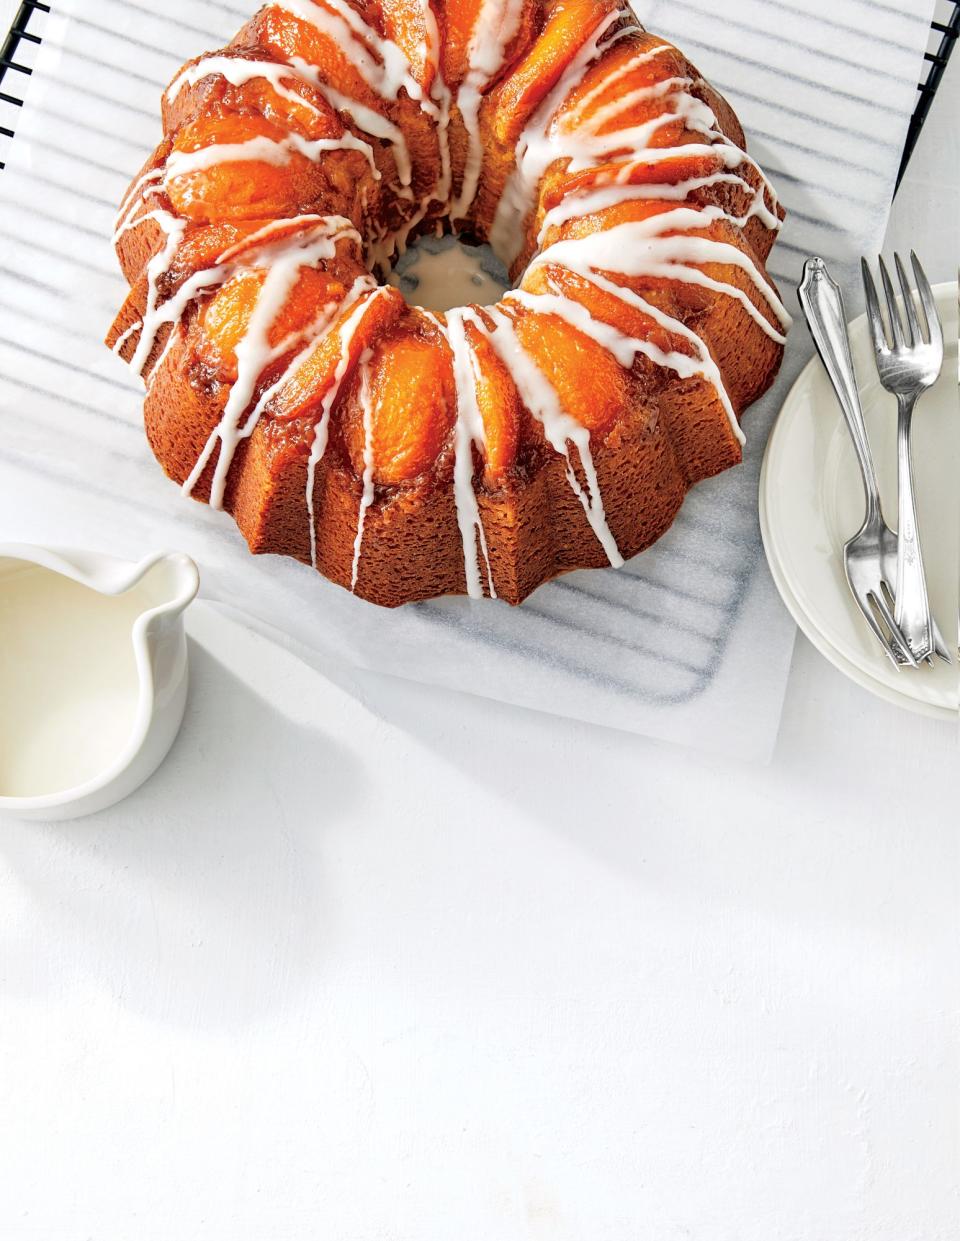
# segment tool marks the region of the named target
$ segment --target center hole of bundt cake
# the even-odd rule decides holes
[[[463,305],[489,305],[497,303],[511,284],[506,270],[488,245],[469,245],[450,235],[421,237],[397,260],[388,278],[389,282],[400,290],[408,303],[435,312],[444,312]]]

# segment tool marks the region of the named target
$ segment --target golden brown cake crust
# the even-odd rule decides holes
[[[404,1],[292,0],[263,7],[225,50],[187,63],[163,98],[164,140],[135,179],[121,208],[116,251],[131,289],[107,340],[146,377],[145,425],[151,448],[170,479],[231,512],[252,552],[291,555],[373,603],[388,607],[445,594],[492,593],[515,605],[556,574],[627,560],[668,530],[690,486],[741,461],[739,416],[771,385],[781,362],[786,320],[764,268],[784,211],[750,159],[736,115],[678,51],[638,28],[621,0],[430,0],[434,31],[417,26],[424,7]],[[494,308],[427,315],[369,276],[367,266],[437,226],[493,243],[510,262],[520,291]],[[471,23],[493,14],[500,23],[492,51]]]

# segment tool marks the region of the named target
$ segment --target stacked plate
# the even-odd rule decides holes
[[[787,399],[768,444],[760,485],[761,527],[769,564],[780,593],[803,632],[830,662],[856,682],[886,700],[930,716],[956,720],[960,706],[959,664],[896,670],[867,628],[846,583],[842,547],[861,525],[865,509],[863,489],[850,437],[828,378],[819,359],[814,359],[801,375]],[[960,408],[957,389],[958,285],[944,284],[935,289],[946,344],[943,370],[938,384],[920,400],[914,422],[913,441],[921,536],[932,610],[954,656],[957,648],[960,575]],[[896,400],[879,385],[866,317],[850,324],[850,337],[866,424],[877,464],[884,514],[895,529],[897,508]]]

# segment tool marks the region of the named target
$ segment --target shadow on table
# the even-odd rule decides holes
[[[466,711],[463,697],[391,679],[365,678],[367,707],[460,771],[468,782],[482,787],[544,832],[544,860],[552,858],[553,842],[584,857],[584,883],[598,864],[634,886],[637,901],[696,910],[692,917],[745,918],[760,925],[819,923],[835,932],[860,928],[877,934],[877,908],[896,889],[903,894],[901,913],[922,908],[930,874],[949,870],[943,833],[917,834],[912,820],[880,811],[870,820],[862,815],[863,790],[850,777],[843,744],[846,722],[825,716],[820,722],[824,748],[812,770],[809,746],[788,735],[770,767],[711,756],[615,730],[472,698]],[[879,807],[901,779],[897,764],[881,762],[872,787]],[[468,800],[451,815],[451,831],[478,832],[484,825],[470,820]],[[525,835],[503,859],[505,872],[525,863],[532,841]],[[933,807],[943,790],[931,787],[916,790],[916,804]],[[536,921],[540,887],[530,888],[530,917]],[[901,928],[893,918],[887,927],[893,939]]]

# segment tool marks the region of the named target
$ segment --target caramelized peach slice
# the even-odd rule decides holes
[[[540,37],[527,55],[513,71],[499,95],[494,126],[497,138],[508,145],[514,143],[530,117],[542,101],[557,84],[575,56],[606,17],[620,8],[619,0],[555,0]]]
[[[642,273],[628,279],[618,276],[614,270],[605,274],[626,287],[642,292],[644,296],[669,313],[676,313],[681,309],[696,311],[705,307],[709,301],[707,291],[700,286],[662,276]],[[574,219],[560,227],[559,236],[565,240],[587,237],[630,221],[639,221],[667,213],[681,205],[674,202],[646,200],[622,203],[585,217]],[[705,236],[737,246],[743,246],[743,235],[731,225],[722,221],[704,219],[702,227],[686,227],[681,230],[665,227],[662,237],[668,237],[682,230],[683,236]],[[699,267],[707,274],[721,280],[727,280],[729,269],[721,264],[698,263]]]
[[[279,242],[309,227],[301,221],[277,222],[270,219],[252,219],[243,221],[223,222],[189,227],[177,252],[172,269],[175,274],[189,274],[228,261],[234,261],[247,253],[253,253],[265,244]]]
[[[215,266],[220,263],[225,253],[234,252],[244,239],[272,222],[260,220],[238,222],[224,222],[207,225],[192,225],[187,228],[170,266],[168,283],[170,291],[195,273]],[[152,232],[143,238],[151,246],[145,254],[141,249],[135,255],[134,279],[163,243],[162,233],[154,222],[145,220],[144,235],[148,226]],[[127,258],[124,252],[131,238],[140,243],[140,226],[120,239],[119,247],[126,271]]]
[[[618,297],[566,268],[550,264],[544,264],[534,268],[523,282],[523,289],[534,294],[555,293],[580,303],[587,309],[593,319],[613,326],[626,335],[648,342],[665,352],[675,351],[692,353],[692,347],[683,339],[676,339],[652,317]]]
[[[245,335],[258,298],[266,273],[261,271],[245,271],[238,274],[228,281],[204,307],[201,313],[201,336],[198,351],[204,361],[218,368],[229,378],[236,378],[236,348]]]
[[[441,64],[444,81],[451,86],[461,83],[467,72],[470,46],[479,11],[475,0],[447,0],[438,16],[442,24],[441,55]]]
[[[489,9],[475,0],[446,0],[435,6],[441,34],[441,66],[443,79],[452,88],[464,81],[468,71],[470,50],[478,20],[483,19],[486,24],[482,33],[489,37],[493,32],[488,28],[501,18],[501,13],[491,20]],[[541,18],[536,5],[523,4],[518,27],[505,49],[504,66],[510,65],[521,49],[529,45]],[[506,6],[501,4],[495,7],[501,10]]]
[[[257,158],[233,158],[177,174],[177,158],[220,146],[234,147],[260,138],[266,144],[283,144],[285,131],[255,113],[234,113],[218,109],[184,126],[177,135],[168,169],[167,192],[179,216],[202,222],[213,216],[229,219],[244,219],[285,215],[315,196],[321,183],[319,170],[308,158],[296,151],[281,151],[281,162],[270,162]]]
[[[238,245],[248,236],[269,224],[270,220],[250,220],[239,222],[220,222],[202,226],[188,228],[177,253],[175,265],[187,271],[197,271],[214,265],[220,261],[222,255]]]
[[[291,130],[299,132],[308,139],[342,136],[343,128],[337,115],[320,93],[297,79],[284,84],[288,93],[281,96],[274,86],[263,79],[253,79],[236,90],[236,102],[240,107],[258,112],[271,121]],[[302,97],[303,103],[294,102],[293,95]]]
[[[412,77],[423,90],[425,95],[429,94],[435,78],[438,53],[437,42],[438,30],[435,22],[427,21],[427,4],[422,0],[389,0],[381,6],[385,35],[400,47],[410,64]]]
[[[236,350],[248,329],[266,274],[264,270],[248,270],[240,272],[227,282],[205,306],[201,319],[202,336],[198,351],[202,359],[222,372],[226,377],[235,378],[237,365]],[[289,339],[295,340],[314,322],[325,305],[342,300],[346,292],[344,285],[318,269],[303,267],[300,272],[296,284],[274,320],[268,332],[268,344],[274,348]]]
[[[279,79],[279,87],[265,76],[261,76],[257,61],[263,59],[242,48],[239,55],[226,49],[207,57],[199,57],[187,62],[174,78],[177,88],[173,100],[165,94],[162,107],[165,134],[177,131],[212,105],[219,104],[230,110],[256,112],[288,129],[298,131],[308,138],[339,136],[343,130],[336,112],[321,93],[291,69]],[[234,61],[241,77],[236,86],[213,65],[205,62],[225,59]],[[188,84],[179,79],[186,71],[204,74]],[[252,61],[247,80],[242,80],[243,67],[246,61]],[[282,69],[282,62],[277,62],[277,70]]]
[[[372,454],[375,483],[391,485],[401,484],[420,477],[434,465],[449,437],[454,423],[455,397],[449,349],[410,332],[408,327],[376,343],[373,354],[366,366],[366,384],[372,423]],[[344,435],[353,466],[358,475],[363,474],[365,438],[359,384],[356,398],[350,402],[344,423]]]
[[[325,308],[341,303],[346,295],[347,289],[341,281],[322,271],[311,267],[305,267],[300,270],[297,282],[274,321],[269,336],[270,346],[277,346],[287,339],[295,338],[315,323]]]
[[[235,243],[222,251],[217,261],[224,262],[234,262],[246,256],[252,256],[266,247],[277,246],[301,234],[306,236],[323,227],[322,218],[317,216],[302,216],[290,219],[281,219],[262,222],[256,229],[245,230]],[[337,245],[346,244],[353,247],[359,254],[359,244],[356,235],[348,233],[337,239]]]
[[[279,79],[283,93],[278,92],[277,87],[265,78],[254,77],[239,87],[231,89],[241,106],[255,110],[289,128],[297,129],[309,138],[338,137],[343,133],[343,126],[337,113],[323,94],[291,69],[289,76]]]
[[[584,216],[574,218],[560,226],[558,233],[563,239],[582,238],[627,222],[638,222],[674,211],[679,207],[692,205],[664,199],[643,199],[639,200],[625,200]]]
[[[277,59],[289,61],[293,57],[301,58],[317,69],[319,79],[351,98],[375,107],[379,100],[355,66],[336,41],[314,25],[271,3],[263,9],[250,22],[252,33],[261,47],[273,53]],[[328,9],[332,26],[342,26],[345,39],[353,39],[348,27],[341,17]],[[319,7],[326,8],[320,0],[315,0]]]
[[[719,156],[702,154],[694,155],[678,155],[665,161],[647,163],[630,161],[629,171],[623,183],[627,185],[660,184],[678,184],[698,178],[711,176],[726,169]],[[583,192],[598,186],[608,185],[623,173],[624,164],[612,161],[557,178],[545,189],[542,205],[549,210],[571,193]],[[687,139],[691,145],[702,143],[703,137],[698,134]]]
[[[489,486],[497,486],[517,459],[522,411],[521,403],[509,371],[487,338],[468,322],[465,333],[476,357],[478,376],[476,391],[478,405],[484,426],[486,467],[485,480]]]
[[[689,76],[690,66],[680,52],[667,43],[652,39],[638,32],[635,36],[619,40],[606,56],[587,68],[580,82],[571,90],[563,108],[564,123],[574,124],[595,120],[598,113],[607,113],[613,126],[617,128],[638,123],[665,110],[669,94],[647,93],[647,89],[673,79],[683,79]],[[599,131],[604,132],[608,123],[604,119]],[[643,59],[659,47],[666,49]]]
[[[406,305],[399,291],[388,286],[363,294],[359,301],[341,312],[297,370],[272,399],[270,407],[275,417],[289,419],[316,411],[339,375],[342,380],[356,364],[359,357],[392,326]]]
[[[516,330],[518,338],[556,391],[564,411],[592,431],[602,431],[611,426],[623,410],[627,400],[625,373],[617,361],[603,346],[555,315],[521,311],[516,318]]]
[[[174,150],[181,153],[193,152],[217,144],[238,144],[256,137],[266,137],[273,140],[281,140],[285,134],[282,129],[255,113],[242,113],[225,109],[218,105],[207,114],[192,121],[178,132],[173,141]]]

